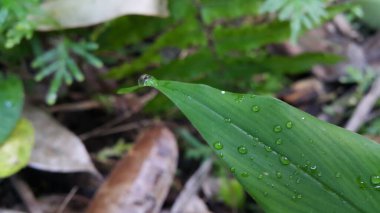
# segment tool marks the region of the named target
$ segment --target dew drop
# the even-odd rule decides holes
[[[218,142],[214,142],[213,147],[217,150],[222,150],[224,146],[223,145],[221,142],[217,141]]]
[[[247,154],[248,152],[248,150],[245,146],[241,145],[243,146],[239,146],[237,149],[240,154]]]
[[[280,133],[282,131],[282,127],[280,125],[276,125],[275,127],[274,125],[273,131],[276,133]]]
[[[367,188],[367,186],[365,182],[364,182],[360,176],[356,178],[356,181],[360,188],[363,189]]]
[[[236,172],[236,168],[232,167],[231,166],[230,171],[231,173],[235,173]]]
[[[260,111],[260,107],[256,105],[253,105],[252,107],[252,111],[255,112],[259,112]]]
[[[276,177],[278,178],[282,178],[282,173],[280,171],[276,171]]]
[[[336,172],[335,176],[336,178],[340,178],[341,177],[341,173],[340,172]]]
[[[157,81],[154,77],[147,74],[143,74],[143,75],[139,77],[138,81],[138,85],[141,86],[155,86],[157,85]]]
[[[322,176],[322,173],[320,172],[318,172],[317,176],[320,177]]]
[[[250,157],[250,160],[253,161],[254,161],[255,158],[254,157]]]
[[[236,102],[240,103],[244,100],[244,96],[242,95],[237,95],[235,99]]]
[[[293,127],[293,123],[290,121],[289,120],[286,124],[286,126],[289,130],[290,129]]]
[[[263,179],[263,175],[261,174],[259,174],[257,178],[259,179]]]
[[[221,93],[223,96],[226,92],[225,91],[221,91]]]
[[[249,177],[249,176],[248,172],[242,172],[241,175],[243,177]]]
[[[278,139],[274,142],[278,145],[280,145],[284,142],[281,141],[283,140],[279,138],[280,139]]]
[[[223,153],[219,153],[219,156],[222,160],[224,158],[224,154]]]
[[[265,146],[265,150],[268,152],[271,152],[272,150],[273,149],[269,146]]]
[[[371,176],[371,183],[374,185],[380,185],[380,175],[373,175],[375,176]]]
[[[317,166],[316,165],[312,165],[311,167],[310,165],[310,169],[312,173],[318,172],[317,171]]]
[[[280,162],[284,165],[289,165],[290,161],[289,160],[286,156],[280,156]]]
[[[302,199],[302,195],[300,194],[298,194],[297,197],[298,199]]]
[[[231,123],[231,118],[226,118],[223,120],[227,123]]]

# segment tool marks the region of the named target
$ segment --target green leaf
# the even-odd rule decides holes
[[[235,51],[249,51],[269,44],[276,43],[283,41],[288,39],[290,34],[288,23],[284,22],[273,22],[273,23],[254,26],[230,27],[218,27],[213,31],[217,52],[220,54],[234,50]]]
[[[380,16],[379,12],[380,4],[380,0],[356,0],[357,3],[362,7],[364,14],[363,21],[367,23],[370,26],[376,29],[380,29],[380,20],[379,22]]]
[[[257,15],[261,2],[256,0],[201,0],[202,5],[201,12],[203,20],[208,24],[209,24],[217,20],[221,20],[225,21],[229,19],[238,18],[242,16],[253,15]]]
[[[23,87],[21,80],[17,76],[13,75],[3,76],[0,72],[0,114],[1,118],[0,127],[0,143],[1,145],[9,135],[16,125],[21,113],[23,105],[24,97]]]
[[[204,85],[183,83],[171,81],[160,81],[144,76],[145,81],[139,85],[154,87],[170,98],[188,118],[194,126],[217,154],[223,153],[222,158],[247,191],[266,212],[376,212],[380,207],[380,154],[380,146],[367,138],[320,120],[281,101],[271,97],[232,93],[223,91]]]
[[[31,123],[25,119],[21,119],[17,124],[12,133],[7,139],[5,143],[0,146],[0,179],[11,175],[17,172],[28,164],[34,142],[34,132],[33,127]]]

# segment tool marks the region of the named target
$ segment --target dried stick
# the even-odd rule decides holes
[[[183,209],[188,201],[192,199],[190,198],[195,195],[198,191],[203,183],[206,179],[212,167],[212,159],[209,159],[202,163],[202,164],[198,169],[186,183],[184,188],[180,194],[175,201],[171,209],[170,213],[174,213],[183,212]]]
[[[32,191],[28,185],[23,181],[17,177],[15,176],[14,176],[10,178],[12,184],[20,197],[27,208],[29,212],[34,213],[42,213],[42,211]]]
[[[380,98],[380,75],[375,81],[370,90],[363,98],[358,105],[355,110],[352,116],[345,126],[346,129],[356,132],[363,124],[366,121],[367,117],[379,98]]]

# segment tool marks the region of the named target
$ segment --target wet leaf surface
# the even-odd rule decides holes
[[[160,81],[144,74],[139,82],[139,86],[150,86],[159,90],[170,98],[181,110],[198,130],[215,152],[229,166],[230,170],[242,184],[247,191],[266,212],[295,212],[323,211],[327,210],[338,212],[372,212],[380,208],[378,200],[380,196],[378,189],[380,185],[379,157],[380,146],[367,138],[320,120],[281,101],[270,97],[247,94],[240,94],[223,91],[204,85],[183,83],[171,81]]]

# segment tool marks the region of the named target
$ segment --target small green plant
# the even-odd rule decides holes
[[[41,14],[39,7],[40,0],[30,0],[26,1],[22,0],[0,0],[0,41],[3,40],[2,42],[6,48],[11,48],[20,43],[23,38],[29,39],[32,38],[36,25],[35,20],[31,19],[31,15],[36,14]]]
[[[286,21],[290,21],[291,31],[291,40],[295,42],[297,38],[301,32],[302,28],[310,29],[319,24],[327,17],[328,13],[326,9],[327,5],[325,0],[266,0],[259,10],[263,13],[267,12],[272,13],[277,13],[280,20]]]
[[[84,59],[88,63],[97,68],[101,68],[103,65],[102,61],[89,52],[97,49],[98,47],[97,43],[83,41],[79,42],[73,42],[69,39],[63,38],[57,42],[54,48],[50,50],[45,52],[34,60],[32,64],[33,68],[39,69],[39,72],[36,74],[35,79],[36,81],[40,81],[50,75],[54,75],[50,88],[46,97],[46,102],[51,105],[55,103],[57,98],[57,94],[58,90],[64,81],[68,86],[72,84],[74,79],[79,82],[83,81],[84,77],[79,68],[73,57],[78,56]]]
[[[139,79],[139,86],[120,90],[120,93],[129,92],[134,89],[147,86],[157,89],[171,99],[200,133],[214,151],[226,164],[245,189],[261,206],[267,212],[376,212],[380,207],[380,170],[378,166],[380,159],[380,145],[362,136],[322,121],[283,102],[274,98],[249,94],[240,94],[223,91],[204,85],[157,80],[151,76],[145,75]]]

